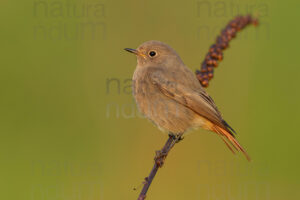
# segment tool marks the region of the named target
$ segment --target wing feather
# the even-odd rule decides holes
[[[222,128],[227,129],[223,122],[221,115],[210,96],[203,90],[198,90],[190,88],[178,82],[168,80],[171,79],[162,72],[164,71],[156,71],[149,74],[149,77],[152,83],[159,88],[160,91],[166,96],[170,98],[192,110],[198,114],[203,117]]]

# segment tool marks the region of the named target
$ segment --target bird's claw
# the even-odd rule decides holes
[[[185,138],[183,136],[179,136],[179,137],[176,142],[177,143],[183,140]]]
[[[175,141],[177,142],[175,143],[177,143],[184,139],[184,137],[180,135],[177,135],[170,133],[169,136],[171,138]]]

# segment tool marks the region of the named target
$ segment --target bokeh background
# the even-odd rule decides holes
[[[300,199],[299,150],[299,65],[297,60],[299,51],[299,1],[277,1],[263,0],[259,1],[215,0],[211,1],[195,0],[189,1],[129,0],[125,1],[79,0],[44,0],[14,1],[2,0],[0,4],[1,71],[0,76],[1,99],[0,132],[0,199],[45,200],[96,200],[136,199],[141,187],[134,191],[148,174],[153,164],[154,152],[162,147],[168,137],[138,113],[131,94],[131,79],[136,63],[135,57],[122,50],[126,47],[135,48],[145,40],[162,40],[173,47],[192,70],[198,69],[208,49],[227,22],[238,14],[252,13],[259,16],[260,24],[257,28],[251,26],[240,32],[224,53],[224,59],[215,72],[215,76],[207,90],[214,99],[224,117],[238,133],[238,139],[254,160],[249,163],[241,154],[234,156],[216,135],[204,130],[198,130],[189,135],[172,150],[164,166],[158,173],[149,191],[147,199],[242,200]]]

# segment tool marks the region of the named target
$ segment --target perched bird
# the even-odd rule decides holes
[[[133,95],[140,111],[143,114],[161,129],[167,131],[176,136],[181,137],[188,129],[201,127],[214,132],[218,134],[233,153],[235,148],[238,151],[242,151],[248,160],[251,159],[235,138],[234,131],[223,119],[221,114],[214,102],[201,85],[195,75],[183,62],[177,53],[168,45],[159,41],[147,41],[135,49],[126,48],[125,50],[135,54],[137,58],[137,65],[133,77]]]

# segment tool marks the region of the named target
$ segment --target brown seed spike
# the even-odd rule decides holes
[[[206,61],[206,64],[209,65],[213,65],[213,61],[214,60],[210,59]]]
[[[210,54],[208,53],[205,58],[205,60],[207,60],[211,59]]]
[[[213,70],[213,66],[208,66],[207,70],[209,71],[207,72],[212,72]]]
[[[223,55],[222,54],[218,54],[218,58],[217,58],[220,62],[223,58]]]
[[[222,29],[221,33],[216,39],[216,43],[212,45],[209,49],[209,51],[205,57],[205,59],[202,64],[201,69],[201,71],[196,71],[197,77],[199,81],[203,87],[208,87],[209,81],[214,76],[213,71],[214,67],[217,67],[219,63],[216,61],[220,61],[223,60],[223,50],[224,50],[229,47],[229,43],[232,39],[236,37],[237,32],[241,30],[247,26],[247,25],[252,24],[255,26],[259,25],[258,24],[258,19],[252,18],[250,14],[246,16],[237,16],[227,24],[224,29]]]
[[[216,40],[217,44],[224,42],[223,41],[221,36],[218,36]]]
[[[223,48],[223,50],[226,49],[228,47],[228,43],[224,42],[220,44],[222,50]]]
[[[216,67],[218,66],[218,62],[215,60],[211,61],[214,63],[212,64],[215,68]]]
[[[236,30],[234,30],[234,31],[231,36],[233,37],[231,38],[235,38],[236,36]]]
[[[203,87],[208,87],[208,80],[204,80],[201,82]]]
[[[200,82],[204,80],[201,74],[197,74],[197,76],[196,74],[197,78]]]
[[[215,51],[216,47],[216,45],[212,45],[209,50],[209,53],[211,53]]]
[[[214,52],[212,54],[211,52],[211,57],[215,59],[217,58],[217,54],[218,53]]]
[[[234,19],[230,24],[231,27],[233,28],[237,27],[237,23]]]
[[[207,72],[207,67],[206,63],[203,63],[201,69],[201,73],[203,73]]]
[[[221,53],[222,51],[223,50],[219,47],[216,47],[215,51],[218,53]]]

